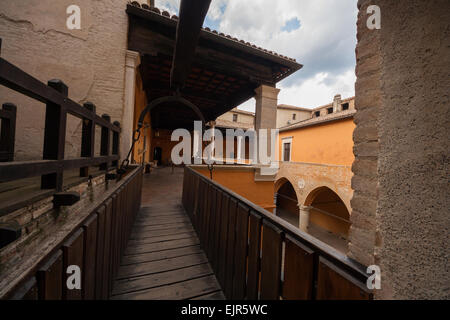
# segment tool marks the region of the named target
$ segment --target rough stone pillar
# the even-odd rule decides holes
[[[126,157],[131,146],[134,124],[135,91],[136,79],[136,69],[140,64],[140,57],[138,52],[127,50],[126,52],[125,75],[124,102],[121,127],[121,137],[120,148],[121,158]]]
[[[300,230],[304,232],[308,232],[309,220],[310,211],[311,207],[302,205],[299,205],[300,210],[299,225]]]
[[[352,223],[349,233],[349,256],[367,266],[375,263],[374,256],[376,227],[376,215],[378,196],[378,159],[379,141],[377,124],[381,105],[381,80],[380,30],[368,30],[366,23],[368,18],[367,11],[368,6],[376,3],[367,0],[358,2],[359,12],[357,26],[357,34],[358,42],[356,50],[357,65],[356,70],[357,80],[355,86],[355,108],[357,112],[353,119],[356,125],[353,135],[355,160],[352,166],[353,175],[352,180],[353,197],[351,201],[352,212],[350,218]]]
[[[264,85],[262,85],[255,90],[256,94],[255,98],[256,100],[255,125],[255,129],[258,133],[258,129],[276,129],[277,118],[277,114],[278,96],[280,89]],[[272,154],[271,153],[270,134],[270,130],[269,131],[267,136],[268,140],[267,144],[268,155]]]
[[[355,105],[354,155],[352,186],[353,190],[349,252],[351,257],[366,265],[374,264],[379,266],[381,271],[381,289],[374,292],[376,299],[449,299],[448,264],[449,255],[448,244],[449,207],[448,186],[448,152],[450,148],[448,118],[448,97],[450,56],[447,51],[450,46],[450,13],[448,0],[420,1],[358,0],[359,12],[357,30],[356,66]],[[369,16],[366,9],[372,5],[379,6],[381,14],[381,29],[368,29],[366,23]],[[425,107],[434,112],[423,112]]]

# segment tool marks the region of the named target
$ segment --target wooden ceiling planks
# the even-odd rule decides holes
[[[183,97],[198,106],[207,121],[214,120],[222,114],[251,98],[255,95],[254,90],[261,85],[275,86],[277,82],[303,67],[293,60],[235,40],[215,34],[204,29],[200,31],[198,43],[195,47],[176,43],[176,29],[180,20],[180,32],[188,33],[187,39],[193,39],[194,32],[193,27],[181,27],[183,17],[171,19],[167,14],[160,14],[156,8],[147,10],[128,4],[127,9],[130,19],[128,42],[129,50],[137,51],[142,55],[140,70],[143,81],[143,85],[149,101],[165,96],[174,94],[174,85],[181,88],[180,92]],[[164,105],[152,111],[152,124],[154,128],[174,129],[174,125],[186,128],[191,127],[195,116],[184,113],[185,106]],[[182,57],[188,51],[193,52],[191,64],[189,58]],[[178,52],[184,52],[180,57],[173,57],[178,44]],[[203,16],[203,12],[196,12],[196,21]],[[207,0],[200,5],[200,10],[205,10]],[[175,119],[174,114],[183,116]]]

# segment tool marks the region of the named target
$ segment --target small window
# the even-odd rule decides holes
[[[286,162],[290,161],[290,155],[291,147],[291,143],[284,143],[284,157],[283,161],[288,161]]]
[[[238,120],[238,115],[237,114],[233,114],[233,122],[237,122]]]
[[[315,114],[316,117],[319,117],[320,115],[320,111],[316,111]]]
[[[292,119],[295,120],[296,120],[296,116],[295,112],[292,116]]]
[[[333,112],[333,107],[331,107],[327,109],[327,113],[330,114],[334,113]]]
[[[343,110],[348,110],[349,108],[349,103],[346,103],[342,104],[342,110],[345,111]]]

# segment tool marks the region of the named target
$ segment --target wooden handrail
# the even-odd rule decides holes
[[[26,161],[6,162],[0,163],[0,183],[20,179],[37,176],[54,172],[61,170],[67,170],[74,169],[89,165],[97,165],[108,162],[114,161],[119,159],[119,155],[113,155],[109,156],[102,156],[91,158],[81,158],[67,159],[62,161],[56,160],[48,160]]]
[[[87,109],[83,107],[37,79],[0,57],[0,84],[34,99],[44,103],[50,102],[64,107],[69,114],[79,118],[86,118],[95,121],[95,124],[100,126],[109,128],[110,130],[120,132],[120,128]]]
[[[0,275],[0,299],[64,300],[81,298],[86,300],[101,299],[108,299],[112,289],[111,285],[117,274],[120,264],[120,258],[124,252],[135,217],[140,207],[142,184],[142,174],[143,168],[139,166],[132,166],[125,177],[120,181],[115,182],[93,202],[82,208],[78,209],[71,222],[72,227],[61,230],[54,238],[48,237],[43,240],[42,244],[38,249],[41,256],[33,258],[20,257],[28,261],[19,264],[16,268],[10,268]],[[65,265],[70,264],[74,257],[82,260],[80,266],[83,277],[83,282],[80,290],[72,290],[71,294],[76,296],[72,297],[65,294],[65,281],[56,286],[52,285],[49,289],[45,289],[49,283],[56,283],[67,277]],[[83,245],[75,249],[75,254],[69,256],[67,250],[62,249],[72,246],[74,235]],[[5,274],[13,274],[12,281],[5,281]],[[45,278],[41,274],[53,269]],[[59,263],[55,257],[63,258]]]
[[[119,136],[121,131],[119,122],[111,122],[110,116],[106,114],[100,116],[95,113],[96,108],[93,103],[87,102],[82,106],[68,98],[68,87],[60,80],[54,79],[45,84],[11,63],[0,57],[0,84],[24,95],[46,104],[45,119],[44,142],[42,160],[14,162],[15,112],[16,106],[11,104],[4,104],[0,112],[0,117],[2,121],[2,132],[0,142],[0,161],[7,161],[0,164],[0,182],[10,181],[37,176],[41,176],[41,189],[53,190],[58,193],[64,189],[63,180],[64,170],[80,168],[80,177],[89,178],[89,167],[99,165],[100,170],[107,172],[112,168],[117,168],[119,163]],[[80,158],[72,159],[65,159],[65,145],[68,113],[82,120],[82,137]],[[94,156],[95,138],[95,126],[101,126],[100,156]]]
[[[183,203],[199,235],[200,241],[208,253],[208,247],[220,242],[215,241],[212,235],[218,232],[217,227],[209,226],[210,221],[218,217],[227,221],[232,221],[236,215],[236,225],[230,224],[224,228],[238,237],[239,232],[246,232],[242,235],[248,244],[246,249],[240,248],[243,253],[234,248],[234,254],[248,262],[248,267],[233,271],[237,280],[236,284],[240,286],[244,285],[252,294],[243,295],[242,290],[224,291],[228,298],[257,298],[254,294],[256,285],[261,298],[277,299],[280,295],[285,299],[304,297],[310,299],[332,298],[371,299],[373,294],[365,287],[368,276],[364,266],[344,255],[328,245],[293,226],[287,222],[216,182],[209,179],[190,167],[186,167],[183,188]],[[296,263],[303,260],[303,255],[308,256],[308,266],[303,266],[307,279],[307,287],[295,288],[296,284],[290,282],[299,277]],[[324,292],[325,288],[335,285],[349,287],[342,292],[342,297],[336,296],[336,292]],[[230,268],[227,261],[213,262],[217,258],[211,256],[213,268]],[[215,207],[220,201],[225,202],[228,208]],[[228,280],[221,278],[219,271],[219,279],[226,287]],[[241,224],[245,226],[245,230],[238,231]],[[277,281],[281,282],[281,288],[277,289]],[[259,279],[260,276],[262,281],[252,281],[248,279]],[[211,252],[223,249],[214,247]],[[282,265],[284,266],[283,272],[278,272]],[[224,241],[232,244],[229,238]],[[284,261],[281,253],[284,249]],[[243,279],[248,281],[242,285]],[[301,252],[302,256],[295,257]],[[216,202],[217,197],[222,200]],[[310,274],[306,272],[309,267]]]

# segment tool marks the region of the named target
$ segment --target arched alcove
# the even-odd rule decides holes
[[[277,192],[276,211],[276,215],[287,221],[297,227],[299,226],[299,211],[297,195],[293,186],[285,177],[276,182]]]
[[[348,245],[348,237],[350,226],[351,225],[349,211],[339,195],[328,187],[323,186],[312,191],[307,197],[305,201],[305,206],[309,207],[309,218],[308,233],[334,247],[341,252],[346,253]]]

